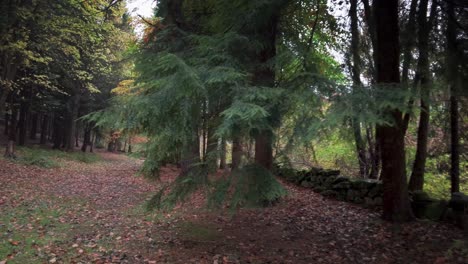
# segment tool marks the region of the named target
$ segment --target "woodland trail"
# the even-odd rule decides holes
[[[70,161],[60,168],[44,169],[0,160],[0,263],[72,263],[286,263],[468,263],[468,242],[460,230],[452,226],[425,221],[419,221],[402,225],[394,225],[381,221],[378,212],[342,202],[326,199],[308,189],[302,189],[285,183],[290,195],[276,206],[262,209],[243,209],[233,216],[225,212],[211,212],[203,209],[204,200],[202,194],[197,194],[187,203],[168,213],[146,212],[143,204],[157,190],[160,183],[150,181],[135,175],[142,161],[118,154],[101,153],[102,162],[90,164]],[[162,170],[162,182],[172,181],[178,173],[176,168],[169,167]]]

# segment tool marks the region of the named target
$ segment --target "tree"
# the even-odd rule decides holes
[[[405,163],[405,153],[403,123],[401,110],[389,108],[385,111],[392,119],[392,125],[380,125],[376,128],[381,147],[382,167],[381,177],[384,185],[383,204],[383,218],[390,221],[401,222],[411,220],[413,217],[410,205],[407,187]],[[377,41],[376,57],[377,67],[377,80],[378,84],[384,86],[384,89],[399,89],[400,76],[399,69],[399,45],[398,0],[377,0],[375,3],[375,10]]]
[[[430,108],[429,101],[431,85],[431,76],[429,64],[429,36],[436,13],[436,5],[434,1],[433,3],[429,18],[427,18],[428,0],[421,0],[419,5],[418,16],[418,47],[419,53],[417,75],[415,85],[419,82],[421,87],[421,98],[420,103],[421,107],[420,111],[419,124],[417,135],[417,146],[415,159],[412,172],[409,183],[409,190],[423,190],[424,180],[425,165],[426,161],[429,128]]]

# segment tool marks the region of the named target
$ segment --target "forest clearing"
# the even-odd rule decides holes
[[[464,0],[0,0],[0,144],[3,154],[0,160],[0,264],[72,263],[394,263],[468,264],[468,63],[468,2]]]

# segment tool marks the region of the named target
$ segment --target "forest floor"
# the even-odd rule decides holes
[[[87,163],[74,160],[61,160],[61,165],[47,169],[0,159],[0,263],[211,263],[429,263],[468,263],[468,242],[462,231],[450,225],[424,221],[418,221],[402,225],[392,225],[379,219],[379,212],[343,202],[326,199],[310,190],[285,184],[290,195],[275,206],[261,209],[243,209],[234,215],[224,212],[214,212],[203,209],[203,197],[199,195],[169,213],[146,212],[144,205],[161,183],[150,181],[135,175],[142,161],[122,155],[102,152],[98,161]],[[178,172],[175,167],[166,167],[162,173],[162,181],[168,182],[174,179]]]

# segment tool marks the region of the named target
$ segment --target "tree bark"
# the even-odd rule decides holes
[[[411,220],[414,218],[411,210],[407,186],[405,166],[405,151],[402,114],[400,110],[390,108],[385,111],[395,122],[391,125],[379,125],[377,128],[377,136],[380,142],[381,149],[382,169],[381,176],[384,188],[383,195],[383,219],[395,222],[403,222]],[[390,87],[391,84],[397,84],[400,82],[399,63],[399,34],[398,11],[398,0],[375,0],[375,9],[377,40],[376,58],[377,60],[377,83],[390,86],[385,89],[399,89],[396,87]]]
[[[41,129],[40,144],[42,145],[46,144],[47,139],[47,135],[48,131],[47,132],[48,126],[48,117],[47,115],[43,115],[42,123],[41,125]]]
[[[7,145],[4,156],[7,158],[16,158],[15,151],[16,134],[17,128],[17,114],[16,110],[13,109],[12,111],[8,139]]]
[[[91,143],[91,128],[88,127],[90,126],[85,126],[83,141],[83,143],[81,149],[82,152],[86,152],[87,148]]]
[[[24,146],[26,142],[27,126],[27,118],[29,110],[28,108],[29,108],[26,102],[22,102],[20,108],[19,127],[19,132],[18,145],[20,146]]]
[[[420,102],[421,106],[418,130],[417,135],[417,146],[415,159],[412,172],[409,183],[409,190],[414,191],[423,189],[424,184],[425,162],[426,164],[430,112],[430,107],[428,102],[430,94],[430,86],[431,81],[429,65],[429,34],[431,27],[427,19],[428,0],[421,0],[420,2],[418,16],[418,47],[419,51],[418,68],[421,82],[421,98]],[[430,22],[435,14],[435,4],[432,6]]]
[[[58,117],[56,116],[54,121],[53,128],[53,140],[54,144],[53,145],[53,149],[60,149],[63,139],[63,135],[64,135],[63,131],[63,127],[62,120]]]
[[[30,132],[30,138],[31,140],[35,140],[36,138],[38,122],[39,118],[39,114],[38,113],[34,113],[32,116]]]
[[[10,115],[7,113],[5,113],[4,118],[5,118],[4,125],[4,135],[7,136],[8,136],[9,127],[9,123]]]
[[[361,72],[360,68],[361,64],[359,49],[360,43],[358,24],[357,7],[357,0],[351,0],[350,10],[351,24],[351,32],[352,36],[351,41],[352,66],[351,68],[353,84],[353,90],[359,88],[362,84],[360,76]],[[356,148],[357,156],[359,167],[359,173],[361,178],[366,178],[368,171],[368,161],[366,156],[365,143],[363,140],[361,130],[361,124],[357,118],[352,118],[351,122]]]
[[[74,150],[75,141],[74,140],[76,125],[76,120],[78,117],[78,113],[80,100],[80,96],[81,95],[77,94],[71,98],[71,110],[67,121],[67,125],[65,143],[65,147],[67,151],[71,151]]]
[[[225,138],[222,138],[220,144],[220,164],[219,169],[226,169],[226,142]]]
[[[271,170],[273,165],[273,150],[272,146],[273,140],[273,134],[271,130],[263,130],[259,132],[259,133],[255,138],[255,162],[268,170]]]
[[[457,37],[457,27],[455,15],[454,1],[447,1],[446,5],[447,11],[447,26],[446,35],[447,49],[446,58],[447,70],[446,77],[449,85],[450,95],[450,152],[451,166],[450,170],[451,188],[451,193],[458,192],[460,191],[460,151],[459,116],[456,81],[458,77],[459,79],[457,52],[458,48]]]
[[[241,139],[238,135],[234,135],[232,140],[232,170],[238,169],[241,163],[243,151]]]

